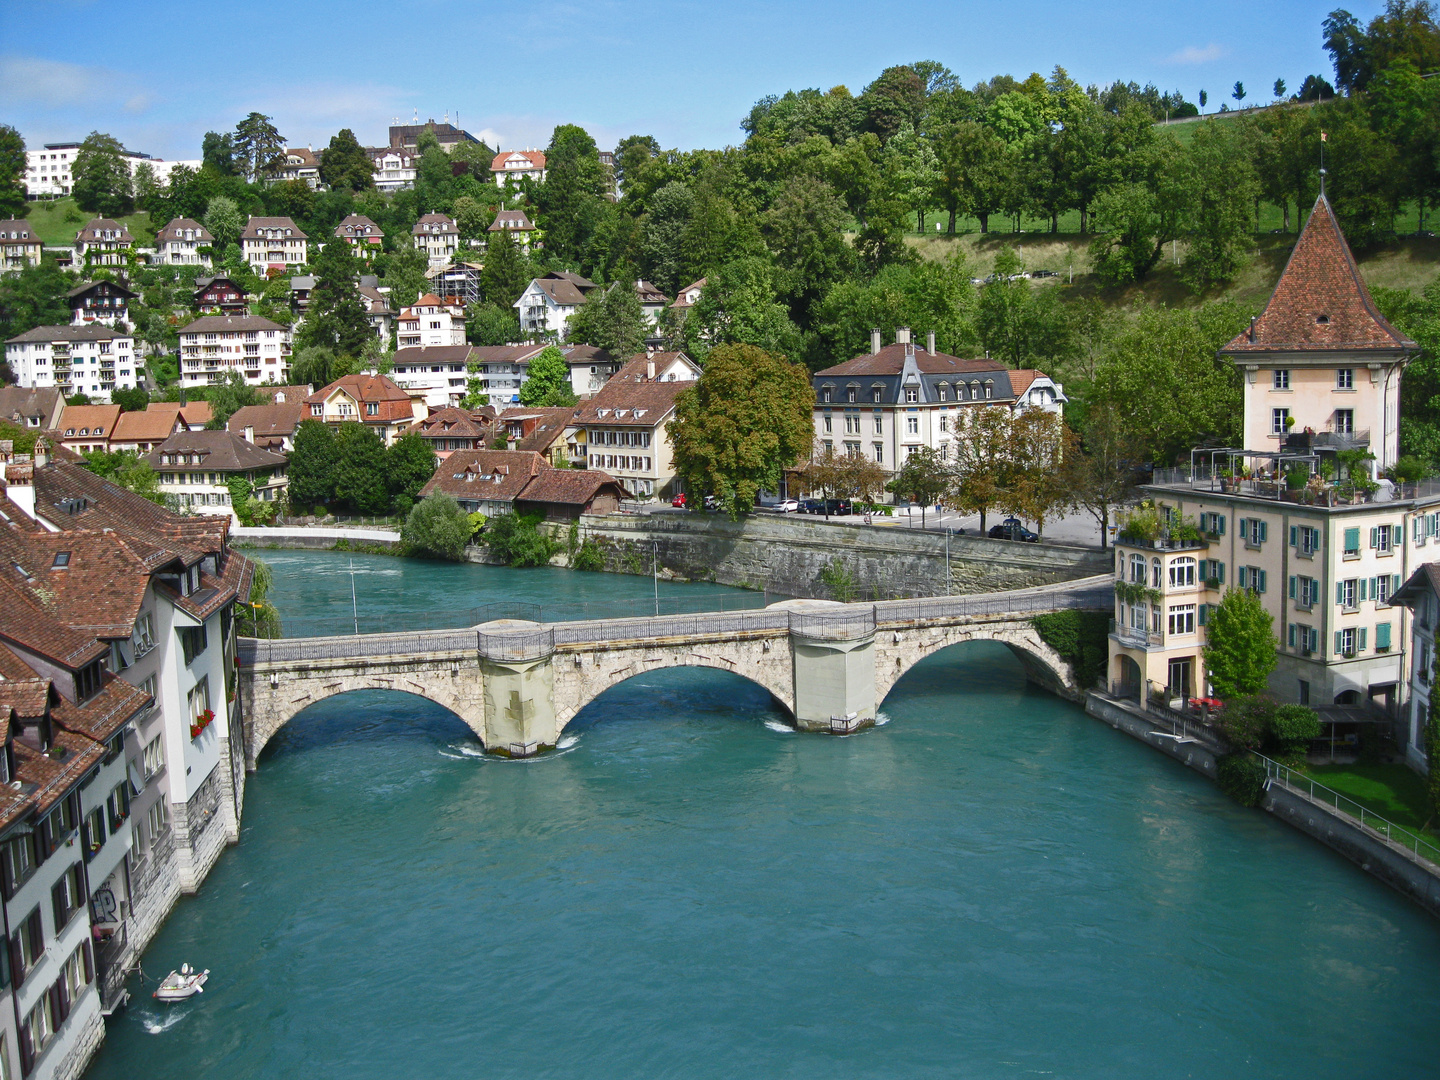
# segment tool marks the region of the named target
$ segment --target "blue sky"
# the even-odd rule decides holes
[[[172,0],[0,0],[0,121],[17,126],[31,146],[107,130],[131,148],[169,159],[197,158],[205,130],[228,130],[251,109],[269,113],[292,145],[323,145],[338,128],[351,127],[366,145],[384,144],[392,117],[449,118],[507,148],[544,146],[557,122],[580,123],[606,148],[628,134],[654,134],[665,147],[716,147],[740,141],[739,121],[758,97],[786,90],[844,84],[857,93],[886,66],[922,59],[940,60],[968,85],[1000,72],[1023,76],[1062,65],[1082,84],[1124,79],[1182,90],[1191,101],[1203,86],[1214,110],[1243,79],[1252,104],[1267,99],[1277,76],[1295,88],[1308,73],[1332,73],[1320,41],[1320,22],[1341,0],[1114,0],[1110,2],[875,0],[624,3],[611,0],[520,2],[513,0],[348,0],[264,0],[206,5]],[[1382,6],[1377,0],[1348,5],[1365,22]]]

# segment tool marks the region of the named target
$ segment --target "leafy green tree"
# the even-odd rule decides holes
[[[1228,589],[1219,604],[1212,607],[1208,616],[1204,654],[1207,677],[1216,694],[1223,698],[1246,694],[1258,694],[1265,689],[1268,676],[1277,664],[1277,649],[1273,629],[1273,618],[1256,594],[1248,590]]]
[[[911,448],[894,479],[887,485],[888,489],[907,502],[920,505],[922,509],[922,528],[928,507],[935,504],[949,488],[951,481],[949,468],[934,448],[921,446]]]
[[[1422,350],[1407,366],[1401,385],[1401,411],[1405,419],[1400,428],[1401,452],[1421,459],[1432,467],[1440,466],[1440,275],[1417,294],[1409,290],[1377,288],[1372,291],[1377,305],[1386,318],[1420,345]],[[0,297],[5,286],[0,282]]]
[[[412,305],[430,286],[426,273],[428,266],[428,257],[425,252],[406,242],[396,251],[383,256],[383,266],[376,266],[383,274],[385,284],[391,289],[391,304],[397,309]]]
[[[1362,29],[1356,17],[1344,9],[1334,10],[1322,23],[1325,47],[1332,57],[1338,86],[1349,95],[1367,91],[1372,81],[1396,61],[1407,61],[1418,71],[1429,72],[1440,68],[1440,29],[1436,23],[1435,6],[1428,0],[1387,0],[1384,11]]]
[[[253,182],[275,175],[284,160],[285,138],[281,136],[269,117],[257,112],[252,112],[237,124],[233,137],[234,158],[244,176]]]
[[[601,205],[608,186],[608,178],[600,162],[593,138],[577,125],[560,125],[554,129],[547,151],[547,177],[536,193],[536,204],[544,232],[547,252],[562,264],[578,261],[601,215]]]
[[[218,195],[209,202],[205,213],[204,222],[206,228],[215,239],[214,246],[224,252],[228,261],[228,249],[230,245],[237,245],[246,224],[246,220],[235,200],[223,195]],[[239,254],[238,245],[235,252]]]
[[[644,225],[642,255],[644,274],[663,292],[672,295],[687,282],[680,281],[682,270],[682,240],[694,206],[695,198],[691,188],[683,182],[674,181],[657,190],[650,200],[650,208]]]
[[[337,465],[340,453],[335,432],[328,426],[317,420],[305,419],[297,426],[288,468],[290,502],[296,506],[311,507],[331,502],[335,498]]]
[[[273,586],[273,572],[267,563],[250,555],[253,568],[248,602],[239,602],[236,607],[237,633],[241,636],[271,639],[280,638],[283,634],[279,612],[269,600],[269,593]]]
[[[0,341],[42,325],[63,325],[69,322],[71,315],[65,295],[74,284],[73,276],[59,268],[53,258],[47,256],[37,265],[26,265],[17,273],[0,276]]]
[[[456,221],[461,241],[484,241],[494,217],[488,205],[472,195],[462,195],[455,199],[452,208],[452,213]],[[456,260],[460,261],[464,249],[462,244],[461,253],[457,253]]]
[[[345,128],[332,137],[320,156],[319,173],[321,182],[332,189],[349,189],[352,193],[374,188],[374,166],[351,129]]]
[[[336,501],[361,514],[381,514],[386,512],[391,504],[386,474],[386,449],[381,438],[374,430],[359,422],[345,422],[340,424],[335,436],[334,492]]]
[[[468,308],[466,323],[466,337],[471,344],[482,346],[500,346],[520,341],[520,328],[517,314],[513,308],[505,308],[488,300]]]
[[[486,301],[504,309],[511,309],[535,275],[527,259],[507,229],[489,235],[480,285],[482,295]]]
[[[954,235],[957,213],[973,214],[979,220],[982,234],[988,232],[989,216],[999,210],[1013,181],[1014,162],[1004,142],[988,128],[973,121],[963,121],[946,131],[937,145],[938,171],[936,198],[949,214],[947,232]]]
[[[957,436],[953,444],[956,456],[947,503],[963,510],[979,514],[981,534],[985,532],[987,512],[1001,501],[1009,473],[1011,441],[1011,414],[1007,407],[985,407],[968,415],[963,438]]]
[[[1200,178],[1224,176],[1224,183],[1200,182],[1193,186],[1182,227],[1189,244],[1180,276],[1197,292],[1233,280],[1245,264],[1253,238],[1248,208],[1259,199],[1260,186],[1248,156],[1236,131],[1209,120],[1197,126],[1189,152],[1192,167]]]
[[[303,346],[295,351],[292,357],[290,378],[298,384],[310,385],[318,388],[327,385],[337,377],[333,373],[337,359],[332,349],[322,346]]]
[[[132,180],[135,207],[139,210],[149,210],[155,205],[160,192],[160,184],[153,166],[148,162],[142,162],[136,167]]]
[[[123,155],[121,143],[110,135],[92,131],[78,149],[71,169],[73,198],[82,210],[108,217],[117,218],[129,214],[134,206],[133,187],[128,161]]]
[[[792,318],[804,319],[832,286],[850,275],[854,267],[854,253],[844,234],[848,223],[845,206],[829,184],[815,176],[801,175],[790,179],[764,218],[765,236],[778,268],[777,284],[788,301]]]
[[[520,404],[531,407],[568,406],[577,403],[571,385],[568,364],[559,349],[554,346],[548,346],[529,362],[527,375],[518,392]]]
[[[883,141],[887,141],[904,126],[919,127],[924,113],[926,100],[926,82],[909,64],[886,68],[877,79],[865,88],[858,101],[867,130],[875,133]]]
[[[1284,99],[1287,90],[1286,81],[1282,78],[1277,78],[1274,83],[1272,89],[1275,100],[1279,101]]]
[[[258,388],[248,385],[240,371],[230,370],[220,383],[211,385],[207,396],[213,416],[206,426],[209,430],[224,430],[231,416],[241,408],[268,403],[266,397]]]
[[[401,530],[401,542],[409,553],[462,562],[473,530],[469,517],[452,497],[441,492],[434,492],[411,507]]]
[[[685,351],[694,358],[703,359],[711,346],[721,344],[748,344],[768,352],[792,357],[799,352],[800,335],[785,306],[775,301],[774,270],[765,259],[752,257],[728,263],[708,278],[706,286],[685,323]]]
[[[1135,181],[1118,183],[1104,190],[1094,203],[1095,237],[1090,248],[1094,271],[1101,280],[1111,285],[1125,285],[1144,278],[1158,261],[1166,244],[1178,237],[1181,214],[1186,205],[1184,180],[1188,178],[1177,163],[1168,163],[1163,178],[1158,176],[1150,182]]]
[[[358,278],[361,267],[349,244],[336,238],[323,246],[313,265],[316,280],[304,322],[297,337],[301,346],[320,346],[334,350],[337,354],[357,357],[370,341],[375,340],[375,333],[369,323],[366,308],[358,291]]]
[[[160,492],[158,475],[149,463],[135,451],[123,450],[114,452],[100,451],[87,452],[83,455],[86,467],[98,475],[159,505],[165,506],[174,501]]]
[[[622,280],[614,283],[598,295],[592,293],[588,301],[570,318],[567,333],[568,340],[588,343],[604,349],[616,357],[627,357],[641,351],[649,329],[633,281]]]
[[[546,566],[552,557],[560,551],[560,545],[541,528],[541,517],[511,513],[499,515],[490,519],[482,536],[492,556],[499,558],[512,567]]]
[[[124,412],[132,412],[145,411],[150,400],[149,392],[143,386],[133,388],[121,388],[111,391],[110,398],[112,404],[119,405]]]
[[[489,395],[485,388],[486,383],[481,374],[482,365],[476,362],[471,362],[466,365],[467,374],[466,392],[460,403],[461,407],[467,409],[474,409],[489,404]]]
[[[1086,510],[1094,517],[1100,534],[1102,550],[1108,543],[1108,525],[1115,510],[1132,502],[1136,483],[1135,463],[1143,459],[1143,452],[1121,420],[1114,406],[1108,404],[1088,409],[1083,436],[1067,441],[1061,468],[1063,480],[1077,507]]]
[[[388,481],[393,507],[398,513],[406,513],[416,502],[420,489],[432,478],[436,469],[436,459],[430,444],[415,431],[411,430],[404,433],[385,449],[384,471]]]
[[[675,417],[667,426],[677,473],[686,479],[689,490],[713,492],[722,498],[732,518],[751,511],[761,491],[778,491],[784,469],[795,464],[810,448],[813,438],[814,392],[805,368],[754,346],[728,343],[710,351],[702,377],[678,396]]]
[[[1237,104],[1241,103],[1247,95],[1243,82],[1237,80],[1232,89],[1232,97],[1236,100]]]
[[[234,138],[231,133],[206,132],[202,142],[202,168],[211,171],[220,176],[238,176],[238,168],[235,158]]]
[[[23,138],[15,127],[0,124],[0,218],[22,218],[29,211],[24,180],[27,167],[26,145]]]

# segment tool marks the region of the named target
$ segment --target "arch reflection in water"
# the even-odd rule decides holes
[[[480,743],[471,730],[456,714],[421,694],[387,690],[355,690],[328,696],[300,711],[272,737],[260,756],[261,769],[268,767],[277,755],[304,752],[329,747],[408,744],[430,746],[437,740],[480,748]]]

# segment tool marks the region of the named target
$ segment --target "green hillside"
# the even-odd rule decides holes
[[[79,209],[72,197],[67,197],[51,201],[34,201],[29,204],[29,212],[26,219],[46,246],[59,246],[72,244],[78,231],[93,215]],[[126,226],[138,244],[149,246],[154,243],[155,235],[148,213],[140,212],[119,219],[120,223]]]

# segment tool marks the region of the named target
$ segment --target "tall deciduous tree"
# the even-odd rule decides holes
[[[934,447],[912,447],[895,477],[888,486],[897,496],[922,508],[922,527],[929,506],[939,501],[951,484],[951,476],[948,464],[942,460]]]
[[[257,388],[246,384],[244,377],[239,371],[230,370],[222,382],[208,388],[207,400],[211,406],[212,417],[205,426],[211,430],[224,430],[230,417],[242,407],[264,404],[266,399]]]
[[[568,340],[591,344],[604,349],[614,357],[627,357],[641,350],[649,330],[633,281],[619,280],[600,293],[593,293],[569,321]]]
[[[481,276],[481,293],[486,301],[506,309],[512,309],[534,275],[528,260],[507,229],[489,234],[484,265]]]
[[[467,311],[466,336],[469,343],[480,346],[500,346],[520,341],[520,327],[515,309],[503,307],[491,301],[487,300],[477,305],[472,305]]]
[[[571,385],[568,365],[563,354],[554,346],[548,346],[529,362],[527,376],[519,391],[519,400],[522,405],[533,407],[546,407],[575,405],[576,398]]]
[[[1002,208],[1008,188],[1013,182],[1013,161],[1003,141],[988,128],[973,121],[964,121],[953,126],[942,136],[937,150],[938,162],[937,198],[949,214],[948,232],[954,234],[957,214],[962,212],[978,217],[982,233],[988,232],[989,216]]]
[[[224,251],[230,244],[237,244],[245,226],[245,220],[235,200],[223,195],[219,195],[211,199],[205,213],[204,224],[215,239],[214,248],[219,251]]]
[[[844,234],[848,222],[845,206],[828,183],[813,176],[800,174],[788,182],[764,218],[765,237],[780,272],[777,284],[788,299],[792,318],[805,319],[831,286],[847,277],[854,268],[854,253]]]
[[[685,352],[702,359],[711,345],[728,343],[752,345],[759,349],[791,356],[799,352],[800,336],[784,305],[775,301],[774,269],[762,258],[745,258],[726,264],[710,276],[699,300],[684,323]]]
[[[108,134],[93,132],[80,145],[71,168],[72,194],[81,209],[108,217],[120,217],[130,213],[134,205],[131,173],[120,142]]]
[[[202,142],[202,168],[212,171],[221,176],[236,176],[238,171],[235,155],[234,138],[231,133],[206,132]]]
[[[334,431],[320,421],[306,419],[297,426],[288,466],[288,491],[292,505],[306,507],[329,503],[334,499],[338,450]]]
[[[416,502],[420,490],[433,476],[436,466],[435,455],[428,442],[413,429],[401,435],[384,452],[384,471],[394,511],[401,514],[407,513]]]
[[[390,495],[385,468],[386,462],[385,447],[380,437],[374,430],[359,422],[340,423],[335,438],[334,492],[335,500],[362,514],[383,514],[390,507]]]
[[[24,216],[28,210],[24,178],[27,166],[26,145],[18,130],[9,125],[0,125],[0,218],[19,218]]]
[[[1180,276],[1197,292],[1234,280],[1248,257],[1253,234],[1249,208],[1259,197],[1260,185],[1238,133],[1213,121],[1205,121],[1196,130],[1189,150],[1190,166],[1196,174],[1182,228],[1189,245]]]
[[[1256,594],[1247,589],[1230,589],[1223,596],[1220,604],[1210,609],[1206,630],[1206,643],[1203,650],[1207,677],[1216,694],[1224,698],[1242,694],[1257,694],[1266,689],[1268,676],[1277,664],[1277,646],[1273,631],[1273,618]]]
[[[814,392],[805,368],[754,346],[731,344],[711,350],[701,379],[682,393],[677,402],[675,419],[666,426],[673,447],[676,470],[692,491],[714,493],[722,498],[732,518],[752,510],[761,491],[778,491],[784,469],[795,464],[808,451],[813,439]]]
[[[1136,468],[1143,454],[1113,405],[1105,404],[1088,410],[1083,437],[1070,437],[1065,448],[1062,474],[1065,485],[1076,505],[1085,510],[1096,520],[1103,549],[1108,543],[1108,528],[1114,512],[1132,500],[1136,482]]]
[[[980,516],[980,531],[984,534],[987,512],[998,504],[1008,475],[1010,447],[1010,414],[1007,407],[985,407],[969,414],[962,435],[958,435],[954,443],[956,462],[952,471],[952,483],[947,503]]]
[[[577,125],[559,125],[554,131],[546,153],[546,179],[536,194],[541,223],[545,230],[546,250],[562,263],[578,263],[601,215],[601,204],[608,185],[608,177],[600,162],[593,138]]]
[[[441,492],[433,493],[415,504],[409,511],[401,531],[401,540],[407,549],[417,554],[457,561],[462,561],[473,530],[469,517],[452,497]]]
[[[374,187],[374,168],[373,164],[351,129],[345,128],[332,137],[320,156],[319,175],[322,182],[332,189],[347,189],[353,192],[360,192]]]

